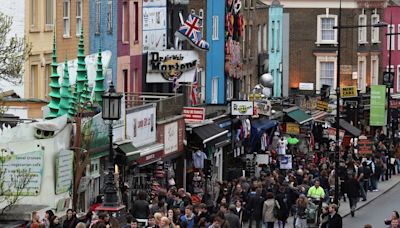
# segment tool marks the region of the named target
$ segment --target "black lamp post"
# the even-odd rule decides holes
[[[115,187],[114,172],[114,158],[113,141],[112,124],[113,120],[119,120],[121,115],[121,101],[122,95],[117,93],[116,92],[113,84],[111,81],[108,92],[104,93],[102,96],[103,101],[102,106],[102,118],[105,120],[109,120],[109,156],[108,173],[105,184],[104,192],[105,196],[104,198],[103,207],[118,207],[119,203],[116,186]]]

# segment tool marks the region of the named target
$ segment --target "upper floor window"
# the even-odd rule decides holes
[[[95,23],[96,21],[95,28],[95,32],[96,34],[100,34],[100,25],[101,9],[101,4],[100,0],[97,0],[96,3],[96,12],[95,14],[96,18]]]
[[[82,11],[83,13],[82,6],[83,8],[82,4],[82,0],[77,0],[76,3],[76,35],[79,36],[81,32],[82,28]]]
[[[363,44],[363,43],[367,43],[367,28],[365,27],[359,27],[358,30],[358,43]],[[358,25],[361,26],[366,26],[367,24],[367,16],[364,14],[360,14],[358,20]]]
[[[214,16],[212,17],[213,27],[212,36],[212,40],[216,40],[220,39],[218,37],[219,30],[218,28],[219,22],[219,18],[218,16]]]
[[[379,28],[377,27],[372,27],[371,30],[371,42],[374,43],[379,43],[380,41],[379,32]],[[375,25],[376,24],[380,21],[380,15],[375,13],[371,15],[371,25]]]
[[[64,37],[70,37],[70,0],[64,0],[63,5],[63,26],[64,28],[63,33]]]
[[[37,0],[31,0],[30,3],[30,26],[31,28],[29,29],[33,30],[37,29],[38,25],[37,23],[38,21],[38,17],[37,19],[38,13],[38,4]]]
[[[129,6],[127,1],[124,1],[122,7],[122,41],[125,42],[129,42],[129,16],[128,11],[129,13]]]
[[[395,44],[394,45],[395,41],[395,35],[387,35],[387,45],[386,43],[387,50],[394,50]],[[389,24],[391,25],[388,25],[387,29],[387,33],[393,34],[394,32],[395,34],[395,29],[394,24]]]
[[[107,15],[107,29],[108,33],[112,33],[112,0],[109,0],[107,4],[107,10],[108,8]]]
[[[48,26],[52,26],[53,24],[53,0],[46,0],[45,3],[45,25]]]
[[[318,15],[317,22],[317,44],[336,44],[337,42],[337,33],[336,29],[332,28],[337,24],[337,15],[332,15],[326,14],[328,15]]]

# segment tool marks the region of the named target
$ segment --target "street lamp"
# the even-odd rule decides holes
[[[385,23],[379,22],[376,24],[370,25],[356,25],[358,26],[351,25],[347,25],[341,26],[341,19],[342,9],[341,0],[340,1],[338,21],[338,26],[333,26],[333,29],[338,29],[337,36],[337,67],[336,96],[337,100],[336,109],[336,139],[335,154],[334,158],[335,162],[335,184],[334,201],[338,206],[339,198],[339,183],[338,176],[340,156],[339,132],[340,112],[339,113],[340,105],[340,68],[341,60],[340,56],[341,50],[341,29],[348,29],[364,27],[382,27],[386,26]]]
[[[113,120],[119,120],[121,115],[121,102],[122,94],[117,93],[112,82],[111,81],[108,92],[104,93],[102,96],[103,101],[102,106],[102,118],[105,120],[109,120],[109,155],[108,174],[106,180],[104,191],[105,196],[104,198],[103,207],[118,207],[119,205],[118,197],[114,179],[114,158],[113,141],[112,124]]]

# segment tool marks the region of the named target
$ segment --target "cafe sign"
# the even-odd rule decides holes
[[[199,57],[196,51],[173,50],[169,50],[167,51],[150,51],[148,54],[148,59],[147,74],[146,83],[163,83],[172,82],[176,77],[179,82],[193,82],[194,76],[196,72],[196,68],[199,63]]]

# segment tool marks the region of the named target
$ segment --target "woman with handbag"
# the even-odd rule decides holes
[[[266,228],[273,228],[274,226],[274,224],[277,218],[277,214],[279,207],[280,207],[278,202],[275,199],[272,192],[268,192],[266,196],[266,200],[264,202],[263,207],[263,211],[262,216],[263,214],[263,221],[265,225],[266,223]]]

